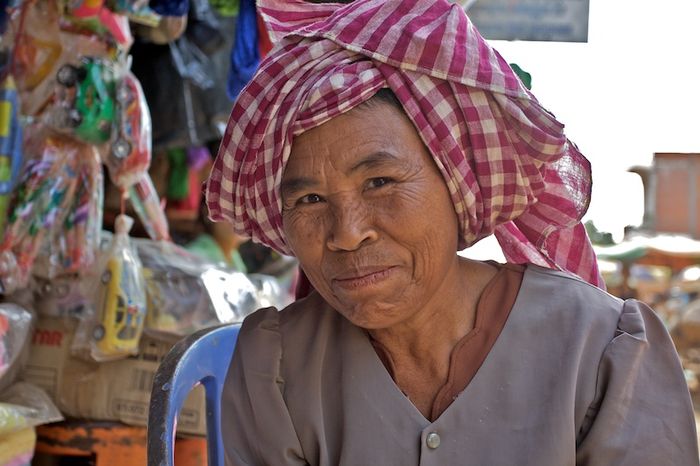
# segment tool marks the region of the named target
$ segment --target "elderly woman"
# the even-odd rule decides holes
[[[248,317],[243,325],[224,393],[223,431],[229,464],[237,465],[644,465],[698,465],[698,455],[692,406],[677,355],[661,322],[645,304],[613,298],[602,290],[594,254],[579,220],[587,208],[590,191],[590,165],[563,133],[563,126],[536,101],[497,52],[483,40],[460,8],[442,0],[359,0],[349,4],[310,4],[297,0],[265,0],[259,5],[278,43],[238,98],[208,185],[208,203],[213,220],[230,220],[237,232],[297,258],[313,290],[284,310],[263,309]],[[458,257],[457,251],[495,233],[509,263],[477,262]]]

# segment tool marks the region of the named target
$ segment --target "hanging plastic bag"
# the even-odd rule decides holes
[[[170,240],[169,225],[162,205],[160,199],[149,174],[145,173],[134,185],[129,188],[128,195],[133,207],[146,231],[149,237],[154,240]]]
[[[14,195],[14,201],[3,239],[0,243],[0,293],[7,294],[26,286],[32,271],[49,279],[64,273],[82,272],[94,262],[102,219],[102,168],[95,148],[61,136],[37,130],[26,144],[27,153],[37,154],[36,158],[29,160]]]
[[[0,303],[0,389],[10,385],[15,379],[23,363],[23,356],[26,356],[26,349],[29,343],[30,333],[33,316],[29,311],[15,304],[9,303]]]
[[[10,196],[19,176],[22,163],[22,129],[19,120],[19,111],[17,90],[12,76],[7,75],[0,84],[0,129],[0,237],[2,236],[7,218]]]
[[[169,44],[172,60],[179,75],[184,79],[188,80],[201,89],[211,89],[215,84],[211,76],[212,65],[210,60],[206,54],[205,54],[184,35],[177,40]]]
[[[233,17],[239,15],[239,0],[210,0],[212,7],[216,10],[218,14],[224,17]]]
[[[79,65],[67,64],[62,65],[56,74],[57,87],[56,92],[57,99],[50,115],[50,123],[58,130],[71,134],[81,140],[91,144],[103,144],[111,138],[115,117],[115,107],[116,87],[119,71],[113,62],[95,57],[83,57]]]
[[[111,147],[104,160],[109,172],[110,177],[114,184],[123,189],[127,189],[139,181],[148,171],[151,160],[151,149],[152,131],[150,111],[140,84],[132,72],[128,71],[118,82],[116,92],[116,119],[112,139]]]
[[[186,15],[189,9],[189,0],[150,0],[150,7],[157,13],[164,16],[181,16]]]
[[[236,25],[234,46],[231,51],[231,66],[228,79],[227,92],[230,99],[234,100],[252,77],[260,62],[260,57],[257,14],[256,11],[255,0],[240,0],[240,9]]]
[[[185,33],[188,39],[200,50],[209,57],[224,45],[226,38],[221,30],[221,25],[213,10],[209,0],[192,0],[189,18],[189,25]]]
[[[19,382],[0,394],[0,464],[8,466],[18,466],[29,465],[33,456],[36,440],[35,426],[63,420],[63,417],[46,393],[35,385],[23,382]]]
[[[41,388],[26,382],[18,382],[3,391],[0,395],[0,437],[27,427],[33,427],[44,424],[63,420],[63,417],[49,397]]]
[[[148,308],[146,326],[149,331],[163,332],[183,336],[202,328],[220,323],[214,312],[207,292],[199,275],[211,265],[171,242],[139,239],[135,241],[144,269],[144,276],[146,284]]]
[[[77,63],[82,56],[106,57],[110,52],[111,46],[95,35],[78,34],[60,28],[64,22],[58,8],[60,2],[50,1],[31,1],[27,0],[18,8],[12,11],[9,25],[1,41],[7,48],[13,50],[11,59],[13,75],[20,93],[20,101],[23,115],[35,116],[41,114],[53,98],[56,72],[64,63]]]
[[[129,49],[133,42],[133,38],[131,32],[127,16],[120,14],[114,12],[107,7],[104,0],[73,0],[67,3],[65,13],[66,18],[78,26],[86,29],[98,35],[106,40],[115,42],[125,50]]]
[[[115,221],[115,233],[110,246],[98,268],[99,274],[96,278],[97,282],[91,288],[96,291],[94,316],[84,319],[81,323],[83,330],[79,329],[75,340],[79,340],[78,335],[89,338],[90,356],[97,361],[110,360],[137,354],[139,342],[144,328],[146,309],[146,294],[141,262],[129,239],[129,232],[133,224],[133,219],[125,215],[118,215]],[[76,342],[76,346],[82,347],[84,342]]]

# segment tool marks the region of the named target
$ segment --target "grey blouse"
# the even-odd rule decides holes
[[[525,271],[521,288],[504,329],[469,385],[434,422],[428,422],[396,386],[374,350],[365,331],[352,325],[315,293],[279,312],[271,308],[258,311],[245,319],[227,381],[223,402],[223,433],[228,465],[471,465],[485,466],[646,465],[699,465],[692,405],[676,352],[662,323],[648,306],[632,300],[624,302],[568,274],[529,265]]]

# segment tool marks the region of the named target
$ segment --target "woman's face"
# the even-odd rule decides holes
[[[357,326],[368,329],[386,328],[405,321],[428,305],[439,305],[444,296],[441,286],[445,278],[458,268],[457,245],[457,218],[444,181],[413,125],[403,113],[389,104],[375,100],[369,105],[362,105],[296,137],[282,178],[283,226],[289,244],[314,287],[332,306]]]

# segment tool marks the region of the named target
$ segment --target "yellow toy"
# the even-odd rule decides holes
[[[104,360],[136,353],[144,325],[146,309],[145,286],[140,262],[129,241],[128,233],[133,223],[132,218],[120,214],[115,221],[115,235],[109,256],[103,269],[100,280],[102,291],[102,299],[100,299],[100,318],[92,333],[93,340],[92,355],[96,360]]]

